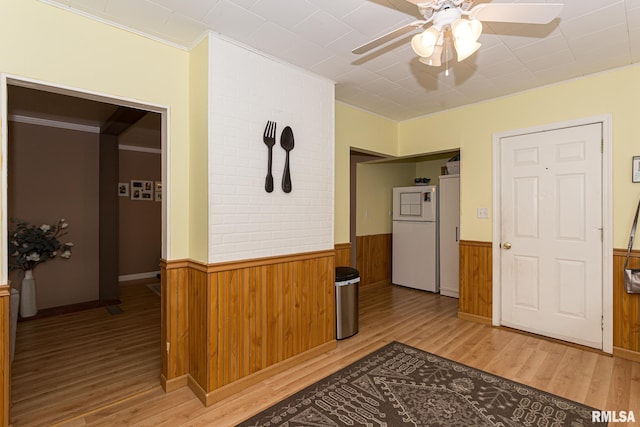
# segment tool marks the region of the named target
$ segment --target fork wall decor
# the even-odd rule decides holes
[[[289,153],[294,147],[294,138],[292,128],[286,125],[281,134],[280,145],[286,153],[285,163],[282,182],[282,191],[289,194],[292,190],[292,186],[289,162]],[[272,157],[272,150],[275,143],[275,139],[277,124],[273,121],[267,121],[263,135],[263,141],[268,149],[268,156],[267,175],[265,181],[265,191],[269,193],[273,192]]]
[[[267,175],[265,181],[265,191],[269,193],[273,192],[273,187],[272,162],[272,149],[275,144],[276,122],[268,121],[263,135],[263,141],[268,149],[268,162]]]

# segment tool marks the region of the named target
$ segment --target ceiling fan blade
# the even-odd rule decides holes
[[[485,4],[480,4],[472,8],[469,12],[470,19],[477,19],[481,21],[521,23],[530,24],[546,24],[558,17],[563,8],[563,4],[555,3],[489,3]]]
[[[402,27],[396,29],[373,40],[352,50],[352,53],[357,54],[361,54],[390,41],[400,36],[416,29],[424,25],[427,21],[414,21]]]

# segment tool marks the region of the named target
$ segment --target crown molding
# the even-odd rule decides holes
[[[128,151],[141,152],[145,153],[158,154],[162,154],[162,153],[161,149],[153,148],[150,147],[136,146],[119,144],[118,147],[119,150]]]
[[[45,119],[31,116],[17,115],[9,115],[8,120],[13,122],[34,125],[51,127],[84,132],[100,134],[100,127],[96,126],[84,125],[76,123],[67,122],[56,120]]]

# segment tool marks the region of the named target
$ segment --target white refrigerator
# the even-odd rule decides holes
[[[392,284],[438,293],[439,289],[438,258],[438,243],[437,210],[438,196],[436,186],[393,187],[393,218],[392,241]]]
[[[454,175],[439,176],[439,195],[438,199],[439,209],[439,272],[440,294],[451,297],[459,298],[459,248],[460,226],[460,175]]]

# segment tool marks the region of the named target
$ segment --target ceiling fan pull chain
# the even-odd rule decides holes
[[[449,77],[449,43],[447,42],[445,42],[445,61],[446,65],[445,72],[445,76]]]

